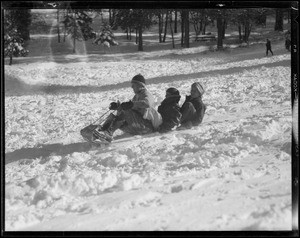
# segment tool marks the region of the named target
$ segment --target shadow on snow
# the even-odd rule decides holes
[[[19,96],[28,95],[47,94],[82,93],[91,93],[122,89],[130,86],[129,81],[124,82],[116,84],[105,85],[101,86],[73,86],[51,85],[29,85],[16,78],[12,78],[5,81],[5,96]],[[283,60],[283,61],[271,63],[266,64],[266,63],[261,64],[249,67],[235,67],[228,69],[223,69],[212,71],[192,73],[190,74],[182,74],[169,76],[165,76],[152,78],[147,79],[147,84],[149,85],[153,84],[168,83],[183,80],[187,80],[191,79],[198,78],[210,77],[220,75],[225,75],[243,72],[243,70],[257,69],[263,66],[267,67],[290,66],[290,60]]]
[[[21,160],[25,160],[23,161],[30,160],[40,158],[45,158],[52,155],[63,156],[77,152],[86,152],[92,149],[92,145],[87,142],[83,141],[84,142],[79,142],[71,144],[66,144],[66,145],[58,143],[52,144],[43,144],[38,147],[30,148],[24,148],[13,151],[5,154],[5,164],[7,164]],[[114,142],[108,145],[98,146],[93,147],[104,152],[108,152],[114,149],[120,145],[119,143],[129,141],[135,138],[133,137],[135,136],[125,133],[115,137]],[[143,137],[152,137],[157,135],[154,132],[149,134],[143,135]]]
[[[8,153],[5,154],[5,164],[11,163],[17,161],[24,159],[34,159],[42,157],[47,157],[51,155],[61,155],[61,156],[69,154],[75,152],[84,152],[90,149],[90,145],[88,143],[84,142],[79,142],[81,143],[76,143],[67,145],[59,144],[54,144],[42,145],[41,147],[37,148],[24,148]]]

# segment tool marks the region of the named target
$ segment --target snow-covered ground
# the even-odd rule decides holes
[[[38,62],[21,62],[5,68],[5,231],[53,231],[188,230],[204,231],[217,230],[292,230],[291,159],[291,137],[292,127],[290,54],[284,50],[284,42],[273,45],[274,56],[265,57],[265,45],[261,45],[248,48],[231,49],[224,52],[203,51],[202,47],[167,51],[139,52],[130,54],[98,55],[75,55],[40,58]],[[189,130],[173,131],[163,134],[155,133],[143,136],[130,136],[118,131],[112,144],[101,148],[91,147],[80,137],[79,130],[107,112],[109,103],[116,100],[124,101],[132,98],[133,94],[129,81],[137,73],[144,74],[149,90],[153,93],[157,107],[163,99],[167,87],[176,87],[182,94],[181,105],[193,82],[201,82],[206,90],[203,100],[208,108],[202,124]]]

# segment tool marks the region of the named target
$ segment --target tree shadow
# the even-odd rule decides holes
[[[88,142],[80,142],[78,143],[77,143],[66,145],[55,143],[57,144],[50,144],[42,145],[38,148],[24,148],[10,152],[5,154],[5,164],[8,164],[19,160],[28,159],[34,159],[42,157],[47,157],[54,154],[62,156],[76,152],[84,152],[88,151],[91,147]]]
[[[28,95],[59,94],[82,93],[93,93],[106,91],[113,90],[117,90],[125,88],[130,87],[130,82],[128,81],[120,83],[115,84],[111,84],[99,86],[79,86],[51,85],[30,85],[25,83],[20,79],[5,75],[5,96],[19,96]],[[226,69],[219,69],[212,71],[210,70],[206,72],[200,72],[188,74],[180,74],[168,76],[161,76],[147,79],[147,85],[160,84],[161,82],[168,83],[184,80],[199,78],[211,77],[219,75],[231,75],[231,74],[243,72],[243,70],[259,69],[263,66],[267,68],[273,67],[284,66],[291,66],[291,60],[283,60],[279,62],[264,63],[249,67],[245,66],[238,67],[233,67]]]
[[[91,143],[85,142],[80,142],[66,145],[58,143],[52,144],[44,144],[34,148],[24,148],[13,151],[5,154],[5,165],[16,161],[30,159],[34,159],[42,157],[43,158],[52,155],[67,156],[65,155],[71,154],[75,152],[85,152],[89,151],[92,147]],[[134,136],[127,133],[125,133],[116,136],[112,145],[117,144],[121,142],[125,142],[131,139],[129,138]],[[103,151],[109,151],[115,149],[108,146],[98,146]]]
[[[117,84],[113,84],[100,86],[69,86],[53,84],[51,85],[31,85],[27,84],[19,78],[5,75],[5,85],[4,90],[5,96],[18,96],[33,95],[58,94],[81,93],[92,93],[99,92],[103,91],[116,90],[128,87],[130,87],[130,81]]]
[[[161,82],[168,83],[174,82],[176,81],[193,79],[198,78],[203,78],[216,76],[220,75],[224,76],[226,75],[230,75],[243,72],[245,70],[249,70],[258,69],[262,67],[263,66],[267,68],[282,66],[290,66],[291,64],[291,60],[283,60],[279,62],[266,63],[258,64],[254,66],[249,67],[245,66],[241,66],[233,67],[225,69],[219,69],[212,71],[211,70],[204,72],[200,72],[188,74],[181,74],[168,76],[158,77],[152,78],[147,80],[147,84],[160,84]]]

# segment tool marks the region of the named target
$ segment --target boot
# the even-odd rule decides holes
[[[178,128],[177,126],[177,130],[183,130],[190,129],[194,126],[193,125],[191,121],[189,121],[182,123]]]
[[[104,130],[94,130],[93,135],[95,139],[95,141],[99,140],[101,143],[101,141],[108,142],[110,143],[113,139],[113,133],[123,125],[125,121],[124,120],[120,120],[119,118],[115,116],[115,117],[111,122],[109,126]]]
[[[113,121],[114,119],[115,121],[116,116],[112,113],[110,113],[106,120],[103,124],[104,125],[100,125],[98,129],[101,130],[105,130],[110,126]]]

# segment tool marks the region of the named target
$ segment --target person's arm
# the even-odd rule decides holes
[[[202,100],[194,100],[193,104],[196,110],[196,115],[194,119],[194,121],[196,124],[200,124],[202,122],[204,115],[206,107],[203,103]]]
[[[150,99],[149,95],[145,92],[141,92],[138,97],[136,96],[134,97],[132,101],[133,101],[133,109],[144,108],[149,108],[150,106]]]
[[[180,109],[181,114],[183,112],[183,108],[186,103],[191,101],[191,96],[189,95],[190,96],[186,96],[185,100]]]

